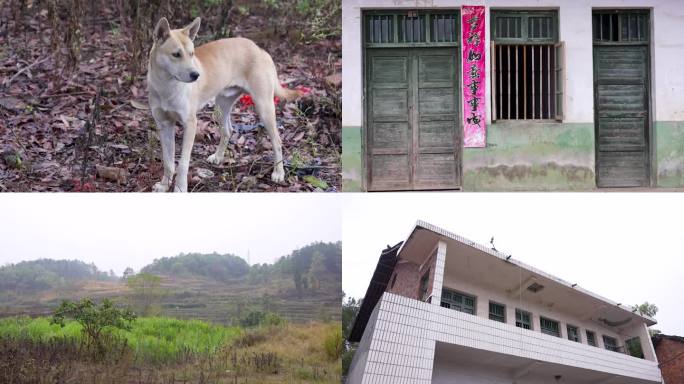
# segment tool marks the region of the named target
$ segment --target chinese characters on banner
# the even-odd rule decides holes
[[[463,67],[463,95],[464,117],[464,147],[486,147],[485,113],[485,36],[484,32],[485,24],[485,6],[462,6],[462,37]]]

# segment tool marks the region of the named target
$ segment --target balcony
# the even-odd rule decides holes
[[[376,328],[382,331],[373,336],[374,342],[370,349],[378,348],[378,364],[412,365],[410,354],[414,359],[416,368],[425,369],[431,364],[436,368],[432,373],[432,382],[440,382],[435,378],[439,373],[439,367],[456,366],[458,362],[468,365],[468,355],[481,362],[489,358],[500,360],[489,367],[508,366],[517,376],[522,372],[528,374],[536,369],[540,371],[562,371],[565,377],[577,377],[580,383],[591,377],[593,383],[606,380],[629,384],[661,383],[662,379],[657,363],[623,354],[520,328],[513,325],[498,322],[397,295],[385,293],[376,307],[377,315]],[[391,351],[396,350],[396,343],[403,344],[403,351],[409,351],[408,356],[404,353],[399,362],[392,363]],[[425,379],[426,372],[418,373]],[[369,364],[373,364],[373,359],[369,359]],[[401,337],[408,334],[408,339]]]

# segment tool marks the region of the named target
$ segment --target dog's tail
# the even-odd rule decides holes
[[[305,95],[303,91],[296,89],[291,89],[285,88],[278,82],[275,91],[275,95],[282,99],[286,101],[293,101],[298,99]]]

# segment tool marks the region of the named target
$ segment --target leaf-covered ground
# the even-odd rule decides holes
[[[146,73],[133,76],[128,68],[133,55],[125,49],[131,33],[117,25],[118,17],[114,9],[101,9],[101,17],[83,20],[81,58],[75,70],[68,70],[62,59],[64,52],[50,50],[52,34],[47,10],[37,5],[18,19],[11,9],[12,2],[0,2],[0,180],[0,191],[148,191],[161,178],[163,171],[155,125],[147,106]],[[189,191],[336,191],[340,189],[341,175],[340,83],[341,47],[339,36],[316,39],[304,39],[288,31],[266,28],[270,17],[267,7],[255,7],[242,11],[239,23],[229,26],[231,35],[251,38],[273,56],[281,82],[291,88],[302,87],[310,90],[308,96],[294,103],[280,104],[277,109],[277,120],[282,140],[287,178],[283,184],[271,183],[272,153],[270,142],[251,106],[238,105],[233,114],[234,133],[223,164],[217,167],[204,160],[215,151],[219,139],[217,120],[210,105],[198,114],[198,131],[190,164]],[[182,131],[179,125],[176,138],[177,156],[180,152]],[[212,39],[200,29],[198,44]],[[95,109],[93,103],[99,91],[102,95]],[[89,120],[95,120],[92,129],[87,129]]]

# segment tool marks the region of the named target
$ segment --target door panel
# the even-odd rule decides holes
[[[409,189],[411,185],[411,133],[409,121],[409,100],[410,96],[409,79],[409,55],[407,50],[384,49],[386,50],[375,50],[367,56],[368,66],[368,114],[367,121],[369,128],[368,141],[369,189],[387,190],[400,189]]]
[[[459,105],[458,52],[457,48],[411,48],[407,49],[368,49],[366,54],[367,68],[367,112],[368,140],[367,157],[369,190],[454,189],[460,187],[460,151],[461,145]]]
[[[594,45],[595,99],[597,133],[597,183],[599,187],[641,187],[649,185],[649,159],[648,72],[648,47],[644,45]]]

